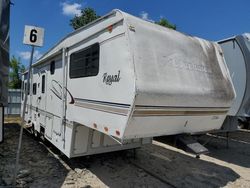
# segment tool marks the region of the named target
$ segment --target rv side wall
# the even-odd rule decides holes
[[[81,42],[76,46],[68,48],[66,54],[66,74],[63,74],[62,60],[63,54],[58,55],[50,58],[45,62],[33,67],[31,79],[32,79],[28,98],[28,106],[25,121],[31,123],[31,127],[34,131],[44,135],[47,140],[53,144],[68,157],[74,157],[140,147],[143,144],[151,143],[152,138],[134,139],[123,141],[122,145],[119,141],[101,132],[106,132],[118,135],[122,134],[122,127],[125,127],[129,112],[129,108],[133,102],[135,90],[132,57],[128,48],[128,43],[122,23],[119,23],[114,27],[112,33],[106,30],[98,36],[93,37],[91,40]],[[62,125],[62,85],[63,75],[66,79],[66,122]],[[97,72],[90,64],[96,57],[96,52],[99,48],[99,66]],[[85,69],[83,65],[86,58],[88,58],[88,68]],[[77,66],[73,66],[76,58]],[[87,75],[88,69],[92,69]]]
[[[194,134],[213,130],[220,129],[235,96],[234,90],[226,64],[224,60],[221,48],[218,44],[194,37],[191,37],[180,33],[139,19],[127,14],[126,20],[128,25],[135,29],[129,31],[130,45],[133,49],[136,80],[136,90],[135,107],[129,123],[126,128],[124,139],[138,138],[154,136],[188,133]]]
[[[246,33],[242,35],[236,37],[236,39],[239,44],[244,55],[246,70],[246,86],[243,100],[240,108],[237,114],[237,116],[246,117],[250,117],[250,80],[250,73],[249,75],[250,69],[250,34],[248,33]]]
[[[236,97],[229,112],[228,111],[228,115],[233,116],[237,114],[242,103],[243,98],[245,93],[246,85],[246,67],[244,58],[243,54],[239,45],[235,39],[234,39],[227,41],[220,44],[222,48],[224,55],[232,80],[236,93]]]
[[[135,79],[132,55],[128,45],[128,41],[124,27],[122,24],[117,24],[111,33],[105,32],[99,36],[74,48],[69,50],[68,71],[70,75],[71,64],[70,66],[71,57],[82,50],[97,43],[100,45],[99,70],[97,75],[88,77],[80,76],[77,78],[68,78],[67,85],[69,91],[75,99],[75,104],[67,104],[67,118],[104,133],[115,136],[119,138],[123,134],[133,102],[135,95]]]

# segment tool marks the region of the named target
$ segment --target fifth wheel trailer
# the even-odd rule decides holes
[[[39,59],[32,67],[30,88],[27,82],[27,73],[23,75],[23,89],[29,91],[27,108],[25,110],[25,120],[28,126],[36,135],[40,134],[62,151],[67,157],[73,157],[126,149],[139,147],[143,144],[151,142],[151,138],[155,136],[188,133],[204,132],[220,128],[235,96],[234,90],[228,70],[226,66],[221,48],[218,44],[198,38],[185,35],[181,33],[143,20],[118,10],[113,10],[112,12],[73,32],[60,41]]]
[[[233,83],[236,93],[236,98],[233,102],[232,106],[228,112],[228,116],[225,121],[222,127],[222,130],[229,131],[233,131],[237,130],[239,123],[247,124],[249,127],[250,115],[250,36],[249,32],[244,34],[240,35],[234,37],[219,41],[219,43],[223,51],[224,55]]]
[[[3,130],[4,118],[4,106],[6,106],[8,101],[8,75],[9,67],[8,69],[9,61],[9,21],[10,1],[8,0],[0,0],[0,144],[3,140],[3,134],[4,128]]]

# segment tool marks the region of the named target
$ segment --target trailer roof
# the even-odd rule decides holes
[[[113,25],[129,17],[130,18],[139,20],[145,23],[146,24],[153,24],[156,26],[154,27],[164,28],[161,26],[153,23],[149,21],[144,20],[126,13],[118,9],[115,9],[98,19],[74,31],[70,33],[62,39],[57,43],[50,49],[39,59],[32,65],[35,66],[41,64],[49,58],[53,57],[60,54],[62,49],[65,48],[71,47],[76,44],[92,36],[108,27],[108,26]],[[79,33],[80,36],[80,32],[82,34],[80,39],[76,37]],[[187,34],[183,33],[181,33],[187,36],[189,36]],[[167,28],[163,27],[165,28],[163,29],[169,29]],[[91,30],[91,32],[88,31]]]
[[[115,9],[114,10],[90,23],[70,33],[63,38],[45,53],[42,57],[38,59],[36,63],[33,64],[33,66],[39,65],[40,64],[44,62],[47,58],[57,55],[61,53],[62,48],[66,48],[71,46],[80,41],[71,41],[67,43],[67,39],[68,41],[71,37],[76,35],[82,32],[83,31],[87,30],[92,27],[112,17],[118,13],[120,13],[121,16],[113,20],[113,24],[114,24],[122,20],[123,18],[123,14],[124,14],[121,10]],[[96,33],[101,29],[106,29],[104,28],[108,26],[105,23],[105,27],[100,28],[99,30],[97,29],[88,36],[86,34],[86,36],[83,40],[91,36]]]
[[[235,35],[231,37],[217,41],[217,43],[220,43],[218,44],[225,42],[226,42],[230,40],[234,39],[238,36],[242,36],[241,35],[250,39],[250,33],[244,33],[240,35]]]

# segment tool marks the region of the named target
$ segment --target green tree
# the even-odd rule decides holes
[[[176,30],[176,28],[177,28],[175,24],[170,23],[167,19],[163,18],[161,18],[158,22],[154,22],[157,24],[171,29]]]
[[[70,20],[70,24],[75,30],[81,27],[86,25],[91,22],[99,18],[100,16],[96,14],[95,10],[91,8],[86,8],[81,10],[81,14],[82,15],[78,16],[76,14],[74,18]]]
[[[20,89],[21,87],[21,73],[25,71],[25,69],[24,65],[21,64],[20,58],[17,58],[14,56],[13,55],[10,61],[10,65],[9,80],[9,88],[14,89]]]

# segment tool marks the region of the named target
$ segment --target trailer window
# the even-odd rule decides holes
[[[41,92],[44,93],[45,93],[45,75],[43,75],[42,78],[42,85]]]
[[[93,45],[80,51],[71,54],[70,59],[70,67],[69,74],[70,78],[77,78],[84,77],[95,76],[98,74],[99,70],[99,43],[98,45],[97,43]]]
[[[53,75],[55,71],[55,61],[52,61],[50,64],[50,71],[51,75]]]
[[[35,82],[33,85],[33,95],[36,95],[37,88],[37,84]]]

